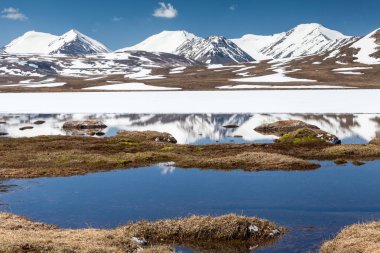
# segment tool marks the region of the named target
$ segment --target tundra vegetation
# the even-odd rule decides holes
[[[162,220],[154,222],[143,221],[132,223],[113,229],[61,229],[55,226],[32,221],[26,218],[7,213],[0,213],[0,252],[8,253],[39,252],[67,252],[130,253],[138,252],[151,253],[155,252],[166,253],[173,252],[173,245],[182,245],[190,247],[194,245],[206,252],[208,247],[219,244],[228,250],[223,252],[236,252],[236,247],[247,250],[252,247],[258,247],[274,241],[278,237],[285,233],[286,229],[268,221],[254,217],[237,216],[232,214],[218,217],[204,216],[193,216],[185,218]]]

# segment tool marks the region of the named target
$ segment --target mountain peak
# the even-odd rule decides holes
[[[47,33],[32,31],[27,32],[13,41],[5,47],[4,46],[5,52],[12,54],[67,54],[72,55],[81,54],[87,54],[104,53],[109,51],[104,45],[74,29],[73,29],[60,36],[58,36]]]
[[[222,36],[211,36],[206,39],[201,38],[190,40],[183,44],[177,49],[176,53],[187,58],[202,62],[209,64],[228,64],[232,63],[249,62],[255,60],[245,52],[234,43]]]
[[[54,41],[49,45],[52,49],[51,54],[58,54],[77,55],[94,54],[111,52],[106,46],[99,42],[85,35],[74,29],[72,29],[67,32]]]
[[[314,32],[316,36],[317,35],[319,34],[324,36],[329,40],[335,40],[351,38],[337,31],[329,29],[322,25],[317,23],[310,23],[308,24],[301,24],[292,29],[289,33],[296,33],[302,35],[308,35]]]
[[[195,35],[186,31],[181,30],[179,31],[163,31],[157,34],[153,35],[149,37],[143,41],[133,46],[118,50],[118,52],[128,51],[132,51],[136,50],[139,51],[158,52],[173,53],[184,43],[190,40],[196,39],[200,38]]]

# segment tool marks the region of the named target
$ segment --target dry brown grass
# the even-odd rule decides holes
[[[362,157],[376,157],[380,156],[380,146],[374,145],[338,145],[340,146],[335,146],[329,147],[323,150],[326,154],[330,154],[336,157],[337,158],[344,158],[348,157],[352,158],[356,158],[360,159]]]
[[[330,52],[316,56],[311,56],[292,60],[286,64],[286,70],[290,70],[299,69],[299,71],[288,73],[287,76],[297,78],[317,80],[319,85],[343,85],[347,87],[374,88],[380,87],[380,65],[372,65],[373,69],[361,70],[366,75],[350,75],[338,74],[331,69],[342,68],[342,65],[336,63],[337,60],[348,63],[343,67],[354,67],[369,66],[354,62],[357,51],[348,45],[342,48],[342,56],[337,58],[325,59]],[[232,68],[227,67],[218,70],[208,69],[203,66],[193,66],[187,68],[184,73],[178,74],[169,74],[170,68],[159,68],[152,71],[152,75],[164,75],[166,79],[145,80],[146,84],[157,86],[182,88],[182,90],[216,90],[216,87],[227,85],[234,85],[239,83],[229,80],[243,78],[236,72],[231,72],[240,68]],[[85,77],[75,77],[55,76],[57,82],[66,82],[67,84],[61,87],[39,88],[0,86],[0,92],[105,92],[103,91],[97,91],[83,90],[83,88],[105,85],[109,85],[108,81],[114,81],[122,83],[133,82],[136,80],[126,78],[122,75],[110,75],[98,80],[88,81],[84,81]],[[242,71],[239,73],[247,72],[251,75],[260,76],[268,75],[274,73],[272,69],[273,65],[268,63],[268,61],[263,61],[257,64],[241,63],[241,69],[245,66],[255,66],[255,68]],[[17,83],[28,78],[27,77],[7,76],[0,76],[0,83],[7,84],[8,82]],[[288,83],[266,83],[266,85],[286,86],[299,85],[296,81]],[[318,61],[323,63],[319,65],[312,64]],[[373,55],[380,57],[380,51]],[[306,85],[315,85],[315,83],[305,84]]]
[[[294,145],[283,143],[257,144],[248,143],[242,144],[224,144],[199,146],[193,145],[178,145],[167,141],[168,135],[155,132],[142,133],[134,132],[130,134],[124,134],[110,138],[96,138],[61,136],[49,136],[30,138],[0,138],[0,179],[48,177],[82,175],[89,173],[106,171],[117,169],[135,168],[153,165],[164,162],[175,162],[176,166],[186,168],[219,169],[227,170],[236,169],[241,169],[249,171],[274,170],[309,170],[319,168],[319,165],[306,160],[330,160],[343,159],[347,161],[366,161],[380,158],[380,145],[341,145],[337,146],[326,143],[313,143],[306,145]],[[162,141],[152,141],[152,137],[157,138],[158,133]]]
[[[250,218],[231,214],[219,217],[203,216],[194,216],[187,218],[168,220],[162,220],[152,223],[145,221],[143,221],[125,226],[124,229],[132,236],[139,237],[143,237],[150,241],[159,242],[163,241],[167,242],[174,241],[182,243],[189,242],[203,241],[216,242],[241,241],[260,243],[267,241],[273,237],[271,234],[275,229],[284,234],[285,229],[279,227],[268,221],[254,217]],[[258,228],[258,232],[249,232],[249,226],[255,226]]]
[[[82,175],[86,173],[104,171],[114,169],[133,168],[153,165],[162,162],[176,162],[178,166],[182,166],[186,168],[195,167],[214,169],[279,170],[285,169],[289,170],[310,169],[317,168],[316,164],[301,160],[290,156],[286,157],[277,154],[288,149],[281,149],[271,150],[262,145],[236,145],[230,144],[201,146],[179,145],[167,142],[168,135],[154,132],[142,133],[134,132],[130,134],[124,134],[111,138],[96,138],[56,136],[29,138],[0,138],[0,167],[1,177],[5,179],[16,178],[28,178],[62,176]],[[163,142],[152,141],[152,137],[156,138],[158,133]],[[274,161],[279,158],[279,162]]]
[[[90,229],[60,229],[54,226],[30,221],[26,218],[6,213],[0,213],[0,252],[5,253],[47,252],[60,253],[64,252],[109,253],[120,253],[137,252],[141,247],[131,240],[132,237],[144,238],[148,240],[148,244],[142,252],[149,253],[167,253],[172,252],[171,247],[164,244],[179,244],[184,245],[188,244],[227,243],[241,242],[240,244],[248,242],[257,245],[268,243],[284,233],[285,229],[267,221],[256,218],[251,218],[233,215],[214,217],[206,216],[202,217],[196,216],[182,219],[166,220],[151,222],[144,221],[130,224],[112,230]],[[249,226],[257,226],[258,230],[254,232],[249,230]],[[279,234],[273,235],[274,230],[278,230]]]
[[[380,146],[380,138],[376,138],[372,140],[368,143],[371,144]]]
[[[333,239],[324,243],[323,244],[320,250],[320,253],[380,253],[380,222],[371,222],[373,223],[362,224],[358,224],[350,226],[344,229]]]
[[[192,166],[200,168],[225,169],[225,170],[234,169],[242,169],[248,171],[278,170],[309,170],[316,169],[320,167],[319,165],[308,161],[285,155],[273,153],[255,152],[246,152],[235,155],[214,158],[208,157],[203,157],[193,161],[193,165]],[[183,165],[179,160],[178,166],[186,167],[189,163],[187,160]]]

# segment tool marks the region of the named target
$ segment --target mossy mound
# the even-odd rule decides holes
[[[283,120],[268,124],[264,124],[257,127],[254,130],[260,133],[268,135],[269,134],[279,136],[281,136],[290,132],[296,131],[297,130],[306,128],[311,129],[318,130],[320,129],[316,126],[312,125],[299,120]]]
[[[322,143],[341,144],[341,142],[337,137],[322,130],[316,129],[304,128],[302,128],[295,131],[282,135],[282,136],[276,141],[280,143],[293,144],[315,144]]]
[[[142,131],[144,132],[136,131],[119,131],[117,135],[117,137],[121,137],[127,141],[137,143],[149,141],[160,142],[173,143],[177,143],[177,141],[173,136],[168,133],[164,133],[153,131]]]

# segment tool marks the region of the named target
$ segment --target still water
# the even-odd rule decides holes
[[[359,168],[350,164],[339,166],[329,162],[322,162],[322,168],[314,171],[280,172],[247,172],[236,170],[228,172],[222,171],[191,169],[182,169],[165,165],[158,165],[145,168],[123,170],[64,178],[50,178],[2,181],[2,186],[11,185],[9,189],[0,191],[0,210],[27,216],[35,220],[58,225],[65,228],[80,228],[87,227],[110,228],[130,222],[145,219],[152,220],[185,216],[193,214],[204,214],[219,215],[231,213],[262,217],[289,228],[290,232],[278,241],[275,245],[260,249],[254,252],[293,252],[315,252],[323,241],[330,238],[344,226],[359,222],[380,219],[380,188],[378,184],[380,176],[380,162],[370,162]],[[184,252],[193,252],[185,248]]]
[[[4,114],[0,116],[0,132],[7,132],[9,137],[30,137],[42,135],[69,135],[74,133],[66,132],[61,128],[66,120],[75,120],[94,119],[103,121],[108,127],[103,130],[106,136],[114,136],[119,130],[136,131],[150,130],[170,133],[177,139],[179,144],[205,144],[235,142],[233,143],[250,142],[271,142],[276,137],[272,136],[266,136],[256,132],[252,129],[264,123],[271,123],[275,121],[289,119],[302,120],[306,122],[317,126],[326,131],[339,137],[343,143],[367,143],[376,136],[380,136],[380,114],[271,114],[185,114],[183,115],[169,114],[55,114],[44,115],[34,114],[10,115]],[[29,129],[23,131],[19,128],[32,125],[34,129]],[[235,125],[239,127],[232,129],[223,128],[227,125]],[[42,120],[46,123],[39,125],[32,124],[38,120]]]

